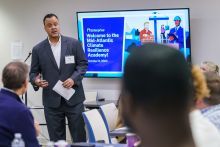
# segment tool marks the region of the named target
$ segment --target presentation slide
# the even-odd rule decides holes
[[[78,33],[79,39],[82,43],[82,45],[89,63],[88,70],[86,74],[87,77],[120,77],[123,75],[124,65],[127,58],[132,50],[141,45],[146,43],[153,42],[165,44],[172,46],[181,52],[182,52],[186,59],[189,63],[191,59],[190,31],[189,8],[181,8],[179,9],[168,9],[154,10],[110,11],[84,12],[77,12],[78,28]]]
[[[83,39],[85,51],[89,64],[88,71],[91,72],[124,72],[122,71],[123,45],[124,21],[124,17],[111,17],[109,18],[84,18],[83,21],[83,26],[84,37]]]

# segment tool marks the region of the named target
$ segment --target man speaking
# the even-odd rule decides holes
[[[43,18],[44,28],[48,35],[48,37],[33,48],[30,75],[30,80],[36,92],[39,88],[39,87],[43,88],[43,100],[44,110],[49,136],[52,141],[62,140],[66,140],[66,131],[65,116],[67,118],[72,139],[75,142],[79,142],[86,141],[86,135],[84,127],[84,122],[82,116],[82,112],[84,111],[84,107],[83,102],[85,98],[84,93],[82,82],[83,76],[87,71],[88,63],[83,50],[80,42],[75,39],[63,36],[60,33],[60,29],[58,17],[54,14],[48,14]],[[70,90],[72,87],[76,92],[68,99],[63,97],[53,90],[58,81],[62,81],[62,88]]]

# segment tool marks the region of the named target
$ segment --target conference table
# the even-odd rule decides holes
[[[110,132],[109,131],[109,136],[114,137],[118,136],[119,137],[127,136],[125,135],[132,132],[131,131],[130,129],[126,127],[121,127],[123,128],[118,128]]]
[[[74,143],[70,145],[72,146],[70,147],[127,147],[127,144],[111,144],[97,143]]]
[[[96,101],[92,101],[84,102],[84,106],[89,109],[99,109],[99,107],[106,104],[113,103],[117,106],[117,100],[105,100],[101,101],[95,100]]]

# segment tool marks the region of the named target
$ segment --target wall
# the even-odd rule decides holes
[[[220,22],[219,16],[220,12],[219,5],[220,5],[220,1],[216,0],[189,0],[185,1],[175,0],[140,0],[136,1],[132,0],[89,0],[0,0],[0,70],[2,70],[6,63],[10,62],[10,42],[17,40],[24,42],[24,54],[23,58],[25,58],[32,47],[46,37],[43,27],[42,19],[46,13],[52,12],[57,14],[60,19],[62,34],[77,38],[76,13],[77,11],[102,10],[117,10],[159,8],[168,8],[189,7],[191,10],[191,26],[192,62],[195,64],[199,64],[204,60],[210,60],[219,64],[220,64],[220,60],[218,56],[220,52],[218,43],[219,39],[220,29],[218,29]],[[98,90],[100,97],[117,98],[120,80],[118,79],[84,79],[83,82],[86,91]],[[41,105],[41,96],[40,92],[34,93],[31,87],[28,92],[29,102],[30,105]],[[29,59],[27,63],[31,63]]]
[[[0,0],[0,21],[1,19],[0,28],[0,52],[1,50],[0,59],[1,59],[0,66],[1,71],[6,63],[10,61],[10,42],[17,40],[21,40],[24,44],[24,59],[27,55],[29,50],[37,43],[46,37],[46,35],[43,29],[42,19],[45,14],[51,12],[55,13],[59,16],[61,25],[62,32],[63,34],[77,38],[76,21],[76,11],[99,10],[110,10],[133,9],[162,8],[189,7],[191,10],[191,29],[192,51],[192,59],[193,63],[198,64],[204,60],[211,60],[219,64],[218,53],[219,52],[217,43],[219,40],[220,29],[217,29],[220,20],[218,15],[220,10],[218,9],[219,1],[215,0],[208,1],[202,0],[187,0],[189,1],[163,0],[141,0],[137,1],[129,0],[123,0],[119,1],[113,0],[110,1],[106,0],[102,0],[102,6],[99,0],[62,0],[64,1],[56,0],[36,0],[38,1],[30,0]],[[118,89],[117,83],[117,79],[110,80],[104,79],[85,79],[85,87],[95,89],[100,88],[100,84],[105,89]]]
[[[10,4],[6,4],[5,1],[0,2],[0,69],[2,72],[2,69],[6,63],[7,64],[10,60],[10,42],[15,40],[20,39],[20,33],[21,35],[23,31],[20,29],[22,26],[22,19],[21,19],[23,12],[19,11],[23,9],[20,4],[16,7]],[[0,84],[1,86],[1,81]]]
[[[1,58],[0,67],[1,71],[6,63],[10,61],[10,42],[17,40],[21,40],[24,44],[24,59],[32,47],[46,37],[46,35],[43,29],[42,19],[45,14],[51,12],[55,13],[59,16],[61,25],[62,32],[63,34],[77,38],[76,21],[76,11],[99,10],[110,10],[133,9],[162,8],[189,7],[191,10],[191,29],[192,51],[192,59],[193,63],[198,64],[204,60],[211,60],[219,64],[218,54],[220,51],[217,43],[219,40],[220,29],[217,30],[220,19],[217,19],[220,12],[218,6],[220,3],[218,0],[204,1],[206,0],[187,0],[189,1],[163,0],[141,0],[137,1],[129,0],[123,0],[119,1],[113,0],[110,1],[106,0],[102,0],[102,6],[99,0],[62,0],[64,1],[56,0],[36,0],[38,1],[30,0],[0,0],[0,21],[1,19],[0,28],[0,60]],[[118,89],[118,79],[85,79],[84,84],[86,89]]]

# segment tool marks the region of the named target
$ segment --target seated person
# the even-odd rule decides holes
[[[35,128],[34,120],[32,115],[30,111],[22,102],[19,96],[19,95],[23,95],[26,91],[28,86],[28,66],[25,64],[21,62],[12,62],[8,64],[7,64],[3,70],[2,77],[3,86],[4,86],[0,91],[0,110],[1,108],[0,115],[0,146],[11,146],[11,143],[14,138],[14,134],[17,133],[21,133],[26,146],[29,147],[38,147],[39,145],[36,137],[37,135]]]
[[[197,106],[201,111],[204,117],[208,118],[210,122],[212,122],[218,129],[220,133],[220,76],[218,75],[214,72],[204,72],[208,88],[210,91],[210,95],[205,97],[201,100],[197,102]]]
[[[121,94],[122,108],[122,114],[125,124],[141,137],[141,146],[146,147],[195,147],[195,145],[190,126],[190,123],[188,115],[190,110],[190,102],[192,101],[193,93],[193,81],[192,81],[190,68],[183,55],[177,50],[168,46],[150,43],[142,46],[132,52],[127,59],[124,70],[124,75],[122,81],[122,90]]]
[[[209,95],[209,90],[207,86],[203,72],[201,71],[199,67],[195,66],[193,66],[192,71],[192,75],[194,83],[194,96],[193,105],[191,109],[190,116],[190,120],[192,131],[193,136],[197,147],[219,147],[220,145],[220,133],[214,125],[206,118],[205,118],[199,110],[200,109],[198,109],[201,104],[201,100],[202,102],[206,96],[207,98]]]
[[[203,61],[200,66],[200,69],[201,67],[202,71],[207,72],[213,72],[217,74],[219,74],[219,69],[218,65],[210,61]]]

